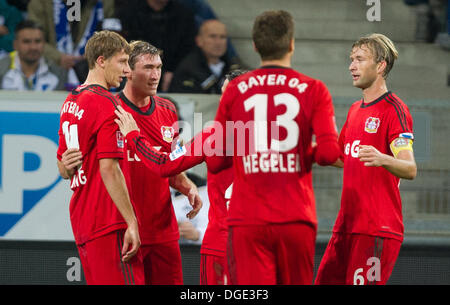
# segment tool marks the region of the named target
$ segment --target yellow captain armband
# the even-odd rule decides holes
[[[413,140],[412,138],[398,137],[391,142],[390,147],[391,150],[395,158],[396,156],[397,158],[398,153],[403,150],[406,150],[413,151]]]

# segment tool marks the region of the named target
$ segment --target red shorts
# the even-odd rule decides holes
[[[87,285],[144,285],[144,272],[142,258],[140,251],[127,263],[123,263],[121,253],[123,244],[124,230],[117,230],[92,240],[77,246]]]
[[[401,247],[401,241],[395,239],[358,234],[333,233],[320,264],[317,275],[315,280],[315,284],[357,285],[372,284],[384,285],[390,277]]]
[[[178,241],[174,239],[174,241],[164,243],[147,245],[141,245],[141,250],[143,258],[145,278],[145,284],[150,285],[183,285],[183,278],[181,256],[180,247]]]
[[[228,272],[227,256],[219,256],[207,254],[201,254],[200,277],[200,285],[225,285],[229,284],[230,277]]]
[[[295,223],[275,224],[244,226],[234,226],[229,228],[229,235],[227,252],[229,256],[228,266],[230,275],[231,284],[236,285],[299,285],[304,284],[311,285],[313,281],[313,271],[316,231],[313,226],[304,223],[296,222]]]

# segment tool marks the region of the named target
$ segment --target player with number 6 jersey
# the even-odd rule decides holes
[[[387,89],[386,79],[398,56],[394,43],[383,34],[374,33],[360,38],[351,47],[349,69],[353,79],[353,85],[361,89],[363,98],[352,105],[349,110],[346,121],[339,136],[339,142],[342,153],[341,160],[335,164],[344,168],[341,206],[333,230],[332,235],[319,267],[315,284],[386,284],[390,276],[398,256],[403,238],[402,206],[399,188],[400,179],[414,179],[417,173],[412,146],[413,142],[413,120],[407,106],[398,96]]]
[[[257,17],[253,29],[253,42],[262,60],[261,67],[236,78],[230,82],[221,99],[216,117],[217,124],[223,127],[223,154],[232,155],[234,172],[233,189],[228,213],[229,237],[228,241],[229,269],[232,284],[311,284],[313,275],[313,261],[317,222],[311,172],[313,158],[320,166],[334,163],[339,156],[333,106],[331,96],[323,82],[304,75],[291,68],[291,58],[294,52],[293,21],[291,14],[284,11],[268,11]],[[317,145],[312,156],[312,139],[314,133]],[[218,165],[209,169],[214,172],[222,167]],[[224,156],[223,161],[230,157]]]

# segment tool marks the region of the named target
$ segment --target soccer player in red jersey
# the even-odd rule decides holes
[[[331,165],[339,158],[339,151],[332,99],[324,83],[291,69],[291,59],[294,53],[294,20],[287,11],[267,11],[257,17],[254,23],[252,36],[255,49],[261,57],[261,67],[238,77],[229,83],[221,99],[216,117],[217,124],[223,126],[224,143],[215,145],[226,155],[232,154],[234,180],[228,215],[229,232],[227,249],[230,284],[313,284],[313,263],[317,225],[315,202],[312,184],[312,157],[310,153],[313,133],[318,143],[313,156],[319,165]],[[208,163],[208,169],[214,172],[224,167],[218,164]],[[230,157],[225,156],[221,159],[228,166]]]
[[[412,148],[413,138],[413,122],[408,108],[399,97],[387,89],[386,79],[398,55],[396,48],[390,39],[381,34],[372,34],[358,40],[352,46],[349,69],[353,79],[353,85],[363,90],[363,99],[356,102],[350,107],[346,121],[340,133],[339,142],[342,153],[341,161],[336,163],[344,168],[343,186],[340,209],[333,229],[333,233],[321,262],[315,282],[317,284],[385,284],[389,278],[397,258],[403,239],[403,228],[401,198],[399,192],[400,178],[414,179],[417,171]]]
[[[203,239],[200,251],[201,255],[200,276],[200,285],[226,285],[229,281],[229,277],[226,250],[228,235],[228,228],[226,222],[229,201],[231,197],[233,178],[233,168],[229,167],[217,173],[207,172],[207,189],[210,204],[208,214],[208,224]],[[224,92],[229,82],[238,76],[243,74],[247,71],[235,70],[227,75],[221,89]]]
[[[188,197],[197,214],[202,204],[196,185],[183,173],[166,178],[161,177],[148,169],[142,159],[135,151],[127,146],[127,157],[129,164],[132,188],[131,197],[134,204],[139,222],[139,230],[141,238],[141,250],[143,257],[146,284],[171,285],[183,284],[183,280],[180,249],[178,241],[180,236],[177,221],[172,204],[169,185]],[[172,102],[156,95],[161,75],[162,61],[160,56],[161,51],[147,42],[135,41],[130,44],[132,50],[129,58],[130,72],[127,76],[127,82],[123,90],[119,94],[124,110],[131,113],[140,130],[140,134],[146,138],[150,145],[162,152],[170,153],[172,144],[178,138],[178,118],[175,106]]]
[[[94,33],[86,45],[86,55],[89,66],[89,73],[85,83],[72,91],[68,96],[61,109],[59,137],[59,145],[57,153],[58,168],[62,177],[71,180],[72,197],[70,203],[70,217],[75,240],[77,245],[87,284],[144,284],[142,261],[139,254],[140,239],[137,220],[129,196],[126,183],[127,175],[123,160],[124,139],[114,121],[115,117],[114,111],[120,102],[108,92],[109,88],[119,86],[122,79],[129,71],[128,60],[130,48],[127,42],[117,33],[106,31]]]

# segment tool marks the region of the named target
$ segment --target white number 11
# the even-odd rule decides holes
[[[69,149],[71,148],[75,148],[79,149],[78,132],[77,124],[74,124],[69,126],[69,122],[68,121],[64,121],[62,125],[63,135],[64,133],[67,148]]]

